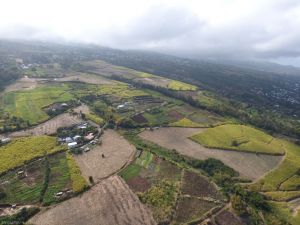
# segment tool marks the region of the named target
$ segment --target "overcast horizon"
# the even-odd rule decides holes
[[[189,0],[185,1],[155,0],[151,1],[141,0],[118,1],[114,0],[108,1],[85,0],[71,1],[46,0],[42,1],[34,0],[22,1],[13,0],[1,2],[0,25],[0,39],[16,39],[95,44],[120,49],[130,49],[147,50],[187,57],[229,59],[245,59],[271,61],[283,64],[300,66],[300,2],[296,0],[220,0],[204,1]]]

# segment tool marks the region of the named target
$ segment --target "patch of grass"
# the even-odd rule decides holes
[[[167,85],[168,89],[178,91],[196,91],[198,88],[196,86],[182,82],[174,80],[173,80]]]
[[[279,189],[282,190],[290,191],[293,190],[299,190],[300,188],[300,177],[299,175],[295,175],[293,176],[281,184]]]
[[[134,177],[138,175],[142,167],[140,165],[136,164],[133,164],[129,165],[126,169],[122,170],[119,174],[125,181],[129,180]]]
[[[65,146],[57,146],[56,138],[47,136],[40,136],[36,137],[31,137],[21,138],[14,140],[10,143],[0,148],[0,174],[10,169],[23,165],[27,162],[35,158],[41,157],[47,154],[51,154],[56,152],[65,150]]]
[[[261,191],[274,191],[279,190],[280,186],[290,178],[291,178],[298,173],[300,166],[300,146],[294,144],[287,141],[282,141],[283,145],[286,151],[286,155],[284,160],[278,167],[278,168],[272,171],[265,176],[265,177],[255,184],[251,185],[250,187],[256,190]],[[289,186],[291,186],[292,185],[289,180]],[[297,179],[294,181],[298,181]],[[294,184],[297,185],[297,183]]]
[[[210,148],[215,148],[231,150],[236,150],[248,152],[260,153],[276,155],[283,155],[285,152],[281,140],[275,138],[261,131],[251,127],[243,125],[231,124],[227,124],[212,128],[209,128],[203,132],[197,134],[192,136],[191,139],[196,142]]]
[[[140,193],[139,196],[142,202],[147,205],[151,207],[153,211],[153,215],[155,219],[158,223],[161,223],[169,221],[174,209],[179,191],[179,187],[180,186],[175,183],[168,181],[162,181],[162,182],[156,185],[151,187],[150,189],[143,193]]]
[[[136,159],[135,163],[145,168],[148,168],[150,163],[151,163],[153,158],[153,154],[152,154],[148,151],[143,151],[140,157]]]
[[[88,186],[87,181],[82,177],[81,172],[72,155],[68,152],[66,155],[68,165],[70,173],[70,175],[72,183],[72,188],[75,193],[79,193],[86,189]]]
[[[49,117],[43,109],[45,107],[56,102],[63,102],[68,101],[73,99],[72,95],[68,91],[68,85],[61,85],[59,86],[50,86],[38,88],[31,90],[13,92],[5,93],[3,97],[3,104],[5,112],[9,113],[10,117],[15,116],[21,118],[26,121],[33,125],[44,121],[48,119]]]
[[[287,201],[291,199],[293,199],[299,197],[300,197],[300,191],[273,191],[269,192],[264,192],[263,194],[270,198],[271,200],[278,201]]]
[[[92,113],[88,113],[87,115],[86,113],[86,118],[90,120],[99,125],[103,125],[104,121],[104,119],[97,115]]]
[[[192,127],[190,128],[204,127],[199,124],[195,122],[194,122],[187,118],[184,118],[176,122],[171,123],[168,125],[175,127]]]

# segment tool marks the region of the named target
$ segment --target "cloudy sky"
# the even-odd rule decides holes
[[[245,59],[250,58],[276,61],[287,64],[300,65],[300,0],[177,0],[67,0],[0,0],[0,38],[61,41],[92,43],[122,49],[144,49],[187,56],[202,57],[212,57]]]

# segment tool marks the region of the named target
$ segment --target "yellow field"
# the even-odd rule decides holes
[[[199,124],[194,122],[187,118],[184,118],[180,120],[169,124],[170,126],[177,127],[192,127],[190,128],[204,127]]]
[[[35,158],[44,156],[45,154],[49,154],[60,151],[64,150],[66,146],[58,146],[56,142],[56,138],[47,136],[41,136],[37,137],[22,138],[14,140],[10,143],[0,148],[0,174],[8,170],[16,167],[21,166],[27,162]]]

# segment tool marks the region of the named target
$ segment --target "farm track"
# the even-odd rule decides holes
[[[136,195],[132,192],[124,181],[117,176],[112,176],[102,181],[80,196],[70,199],[60,204],[40,213],[29,220],[29,224],[44,225],[80,225],[84,224],[95,225],[101,224],[102,225],[109,225],[113,224],[118,225],[122,225],[126,224],[131,225],[152,225],[156,224],[149,209],[142,204]]]
[[[248,179],[255,180],[263,176],[268,172],[277,166],[283,157],[279,156],[264,155],[252,153],[230,151],[217,149],[212,149],[204,147],[194,142],[188,138],[194,134],[202,131],[205,129],[197,128],[160,128],[162,129],[151,131],[146,131],[142,132],[139,136],[146,140],[150,141],[168,149],[176,149],[179,153],[195,158],[200,159],[215,158],[220,160],[240,173],[241,176]]]

